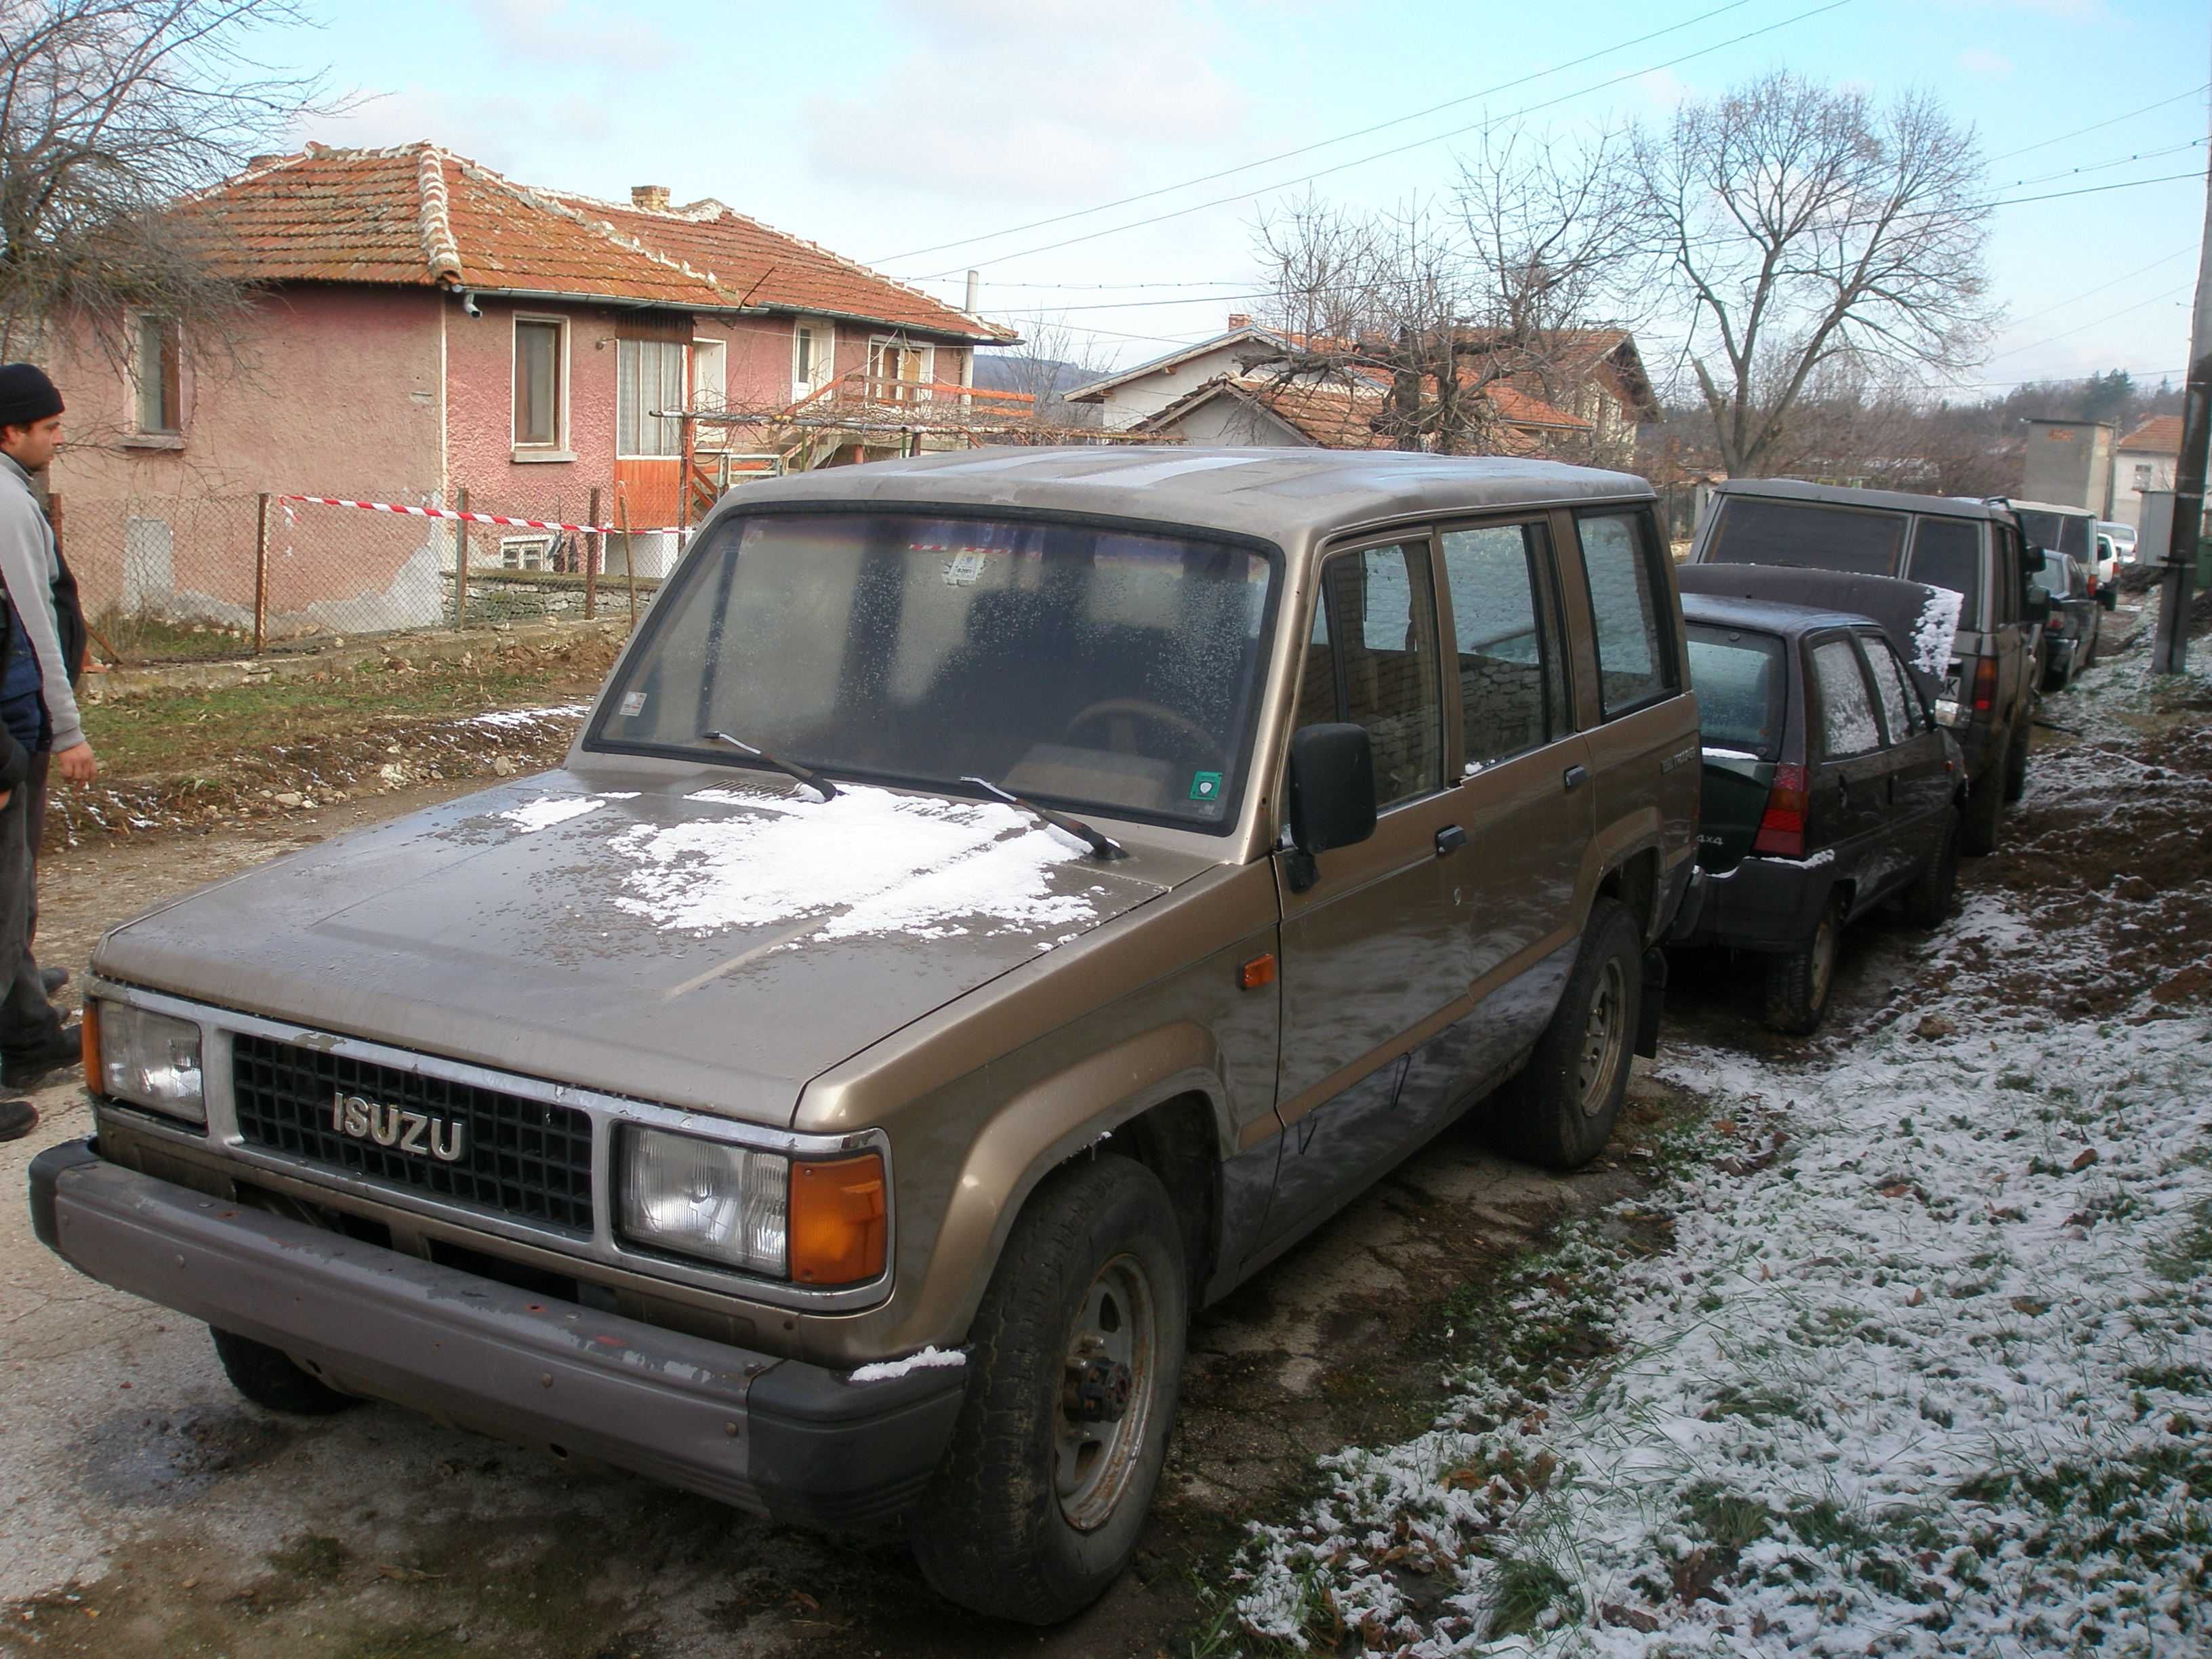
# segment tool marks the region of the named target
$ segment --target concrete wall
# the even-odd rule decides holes
[[[1107,428],[1125,429],[1164,409],[1216,376],[1241,373],[1239,357],[1259,349],[1253,343],[1241,339],[1170,368],[1160,369],[1123,384],[1104,393],[1101,402]]]
[[[1159,429],[1163,437],[1178,437],[1193,446],[1315,447],[1307,437],[1267,412],[1227,396],[1215,396]]]
[[[250,625],[253,599],[257,494],[262,490],[430,503],[441,495],[439,301],[427,290],[298,287],[261,298],[228,347],[198,338],[187,343],[179,439],[136,436],[131,371],[100,351],[87,330],[72,331],[49,365],[68,401],[65,449],[54,465],[51,487],[63,497],[64,543],[91,616]],[[439,597],[425,575],[426,523],[341,509],[299,508],[294,516],[315,515],[315,535],[293,540],[289,557],[271,562],[269,599],[273,617],[335,629],[415,625],[434,616]]]
[[[2021,499],[2086,507],[2103,518],[2110,518],[2113,493],[2113,428],[2105,422],[2029,421]]]
[[[2120,450],[2115,453],[2112,511],[2106,517],[2142,530],[2143,520],[2143,492],[2148,491],[2170,492],[2174,487],[2177,456],[2159,452]]]

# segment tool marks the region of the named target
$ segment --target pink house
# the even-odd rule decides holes
[[[695,520],[744,430],[667,412],[781,409],[854,371],[941,398],[971,385],[973,349],[1012,342],[1012,332],[710,200],[673,207],[665,189],[641,186],[624,204],[526,187],[428,143],[377,151],[325,149],[270,157],[178,208],[256,295],[235,341],[212,351],[160,316],[131,318],[125,364],[89,349],[57,353],[52,367],[70,403],[69,446],[54,467],[70,556],[94,615],[153,611],[237,623],[253,606],[260,491],[445,507],[465,488],[472,510],[581,523],[597,491],[602,521],[653,529]],[[283,507],[265,574],[267,612],[353,631],[436,622],[453,558],[452,526],[360,513],[339,537],[327,521],[343,509]],[[486,535],[471,561],[534,556],[527,538]],[[673,542],[638,539],[611,556],[661,558]],[[804,459],[852,459],[849,447]]]

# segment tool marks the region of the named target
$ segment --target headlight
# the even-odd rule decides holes
[[[626,1237],[650,1247],[706,1259],[745,1271],[781,1277],[786,1273],[789,1166],[787,1158],[728,1144],[641,1127],[624,1134],[620,1202],[621,1227]]]
[[[118,1002],[95,1000],[86,1006],[87,1048],[98,1057],[97,1085],[106,1096],[203,1126],[206,1121],[201,1057],[201,1034],[198,1024]]]

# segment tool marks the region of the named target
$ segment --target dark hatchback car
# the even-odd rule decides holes
[[[1774,1030],[1802,1034],[1816,1028],[1827,1007],[1842,929],[1887,899],[1901,896],[1913,921],[1932,926],[1948,914],[1954,895],[1966,777],[1957,741],[1937,724],[1926,696],[1878,623],[1855,613],[1760,599],[1688,593],[1683,599],[1688,656],[1701,709],[1703,760],[1698,885],[1671,943],[1729,947],[1765,956],[1763,1018]]]
[[[2047,693],[2063,690],[2082,670],[2094,662],[2100,642],[2101,605],[2088,568],[2078,559],[2047,550],[2043,552],[2043,570],[2033,578],[2037,586],[2051,596],[2051,609],[2044,628],[2044,659],[2039,688]]]

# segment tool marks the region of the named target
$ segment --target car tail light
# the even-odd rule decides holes
[[[1803,856],[1808,800],[1807,772],[1802,766],[1786,764],[1778,766],[1753,848],[1754,853],[1796,858]]]
[[[1995,658],[1984,657],[1978,660],[1974,674],[1972,704],[1975,713],[1983,714],[1993,712],[1996,705],[1998,677],[1996,663]]]

